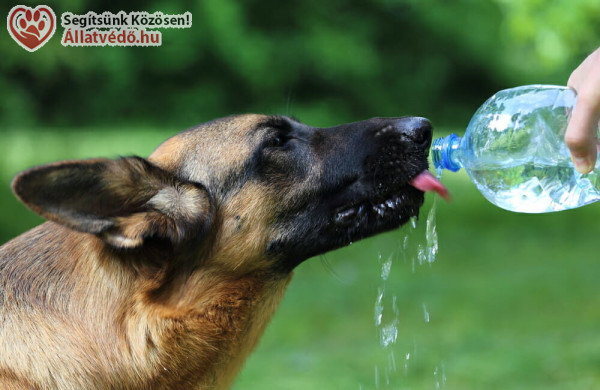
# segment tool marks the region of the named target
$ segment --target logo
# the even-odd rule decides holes
[[[56,17],[52,9],[44,5],[40,5],[35,8],[36,9],[22,5],[17,5],[10,10],[7,19],[7,29],[13,39],[22,47],[26,50],[33,52],[43,46],[53,35],[56,29]]]
[[[165,14],[159,11],[152,13],[136,11],[112,13],[107,11],[100,14],[90,11],[85,14],[74,14],[70,12],[66,12],[61,15],[61,26],[65,29],[61,41],[62,46],[162,46],[162,32],[157,29],[175,28],[180,29],[192,27],[192,15],[189,11],[182,14]]]

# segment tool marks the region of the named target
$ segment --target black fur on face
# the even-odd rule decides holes
[[[275,117],[265,122],[266,134],[257,154],[255,169],[257,179],[276,189],[281,201],[275,220],[277,234],[268,245],[267,252],[279,258],[279,266],[288,271],[307,258],[347,245],[354,241],[396,228],[408,221],[410,217],[417,216],[425,195],[408,184],[411,179],[428,168],[427,155],[431,140],[431,125],[426,119],[413,117],[395,118],[379,118],[328,128],[312,128],[289,118]]]

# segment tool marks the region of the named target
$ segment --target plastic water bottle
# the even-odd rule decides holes
[[[500,91],[486,101],[474,114],[463,138],[454,134],[434,140],[432,148],[433,162],[439,173],[443,169],[454,171],[464,168],[480,192],[492,203],[506,210],[528,213],[543,213],[575,208],[600,200],[600,163],[596,164],[594,171],[584,175],[577,172],[572,163],[568,148],[564,142],[564,136],[568,121],[576,102],[576,93],[567,87],[543,85],[530,85]]]

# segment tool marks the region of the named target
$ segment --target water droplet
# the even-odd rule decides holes
[[[425,304],[423,304],[422,307],[423,307],[424,319],[426,323],[429,323],[430,321],[430,315]]]
[[[393,351],[392,350],[388,356],[388,366],[390,371],[395,372],[397,371],[395,356]]]
[[[434,262],[438,251],[438,239],[436,227],[436,219],[435,217],[437,201],[437,197],[434,197],[433,203],[428,216],[426,224],[426,232],[427,262],[431,264]]]
[[[424,244],[419,244],[417,248],[417,257],[419,265],[423,265],[427,260],[427,254],[426,250],[423,245]]]
[[[384,262],[383,262],[381,270],[381,278],[385,281],[388,279],[390,272],[392,264],[392,256],[391,256]]]
[[[417,225],[417,218],[415,217],[411,217],[410,220],[410,226],[414,229],[416,229]]]
[[[445,388],[446,382],[447,382],[447,378],[445,372],[445,366],[443,362],[440,369],[439,365],[435,367],[434,372],[434,376],[436,389]]]
[[[383,311],[384,307],[383,304],[384,292],[384,288],[379,286],[378,293],[375,304],[375,324],[377,327],[381,325],[383,315]]]
[[[392,344],[396,342],[398,334],[397,321],[391,323],[382,327],[380,331],[380,342],[383,347],[387,347]]]

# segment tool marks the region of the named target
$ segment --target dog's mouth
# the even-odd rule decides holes
[[[449,198],[449,193],[446,187],[436,178],[428,171],[424,170],[411,180],[409,183],[411,186],[423,192],[434,192],[446,200],[450,199]]]
[[[357,227],[368,225],[376,220],[381,220],[389,217],[393,214],[396,214],[402,207],[406,205],[407,194],[397,194],[386,199],[374,200],[364,200],[354,205],[338,207],[334,212],[333,221],[335,225],[339,227],[344,226],[353,226]]]
[[[337,227],[353,227],[357,229],[361,227],[375,226],[382,223],[387,222],[393,225],[399,225],[405,222],[408,218],[418,215],[418,211],[423,202],[423,193],[428,192],[434,192],[446,200],[449,198],[449,193],[445,186],[428,171],[424,170],[406,184],[398,188],[387,196],[380,196],[372,198],[360,200],[351,204],[338,207],[334,210],[332,220],[333,224]]]

